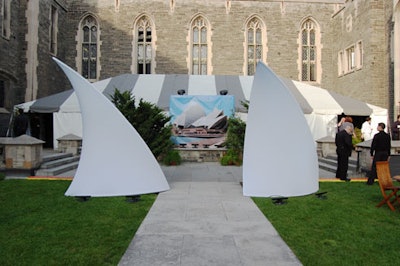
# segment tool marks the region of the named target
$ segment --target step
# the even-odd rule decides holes
[[[326,157],[321,157],[318,159],[325,159],[337,161],[337,156],[333,155],[329,155]],[[349,157],[349,163],[352,164],[357,164],[357,159],[352,157]]]
[[[42,163],[46,163],[47,162],[61,159],[73,156],[73,154],[71,153],[56,153],[52,154],[49,154],[42,157]]]
[[[43,169],[47,169],[56,167],[74,162],[79,161],[80,157],[81,156],[74,156],[70,157],[62,158],[55,160],[48,161],[46,162],[41,164],[40,168]]]
[[[330,166],[336,169],[337,165],[337,159],[319,158],[318,163],[320,164],[318,165]],[[349,159],[349,170],[354,171],[356,171],[357,167],[357,162],[351,161]]]
[[[70,163],[66,164],[51,168],[45,169],[39,169],[35,171],[35,175],[38,176],[56,176],[60,174],[77,168],[79,164],[79,161],[77,161]]]

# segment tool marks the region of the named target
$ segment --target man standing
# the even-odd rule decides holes
[[[399,140],[400,134],[399,135],[400,123],[400,115],[398,115],[397,118],[397,120],[393,123],[391,128],[392,132],[392,139],[395,140]]]
[[[365,122],[362,125],[361,129],[362,137],[363,141],[366,141],[372,139],[373,135],[372,136],[373,128],[371,124],[371,117],[367,117]]]
[[[336,135],[335,139],[335,143],[337,147],[336,151],[337,155],[337,163],[336,178],[339,178],[340,180],[347,181],[351,181],[351,179],[347,178],[347,176],[349,157],[351,156],[352,148],[353,148],[352,141],[352,137],[354,128],[353,128],[352,124],[348,123],[344,128],[344,130],[338,132]]]
[[[374,135],[371,146],[370,152],[371,156],[373,159],[372,164],[371,171],[369,174],[367,183],[368,185],[372,185],[377,177],[376,168],[376,162],[379,161],[387,161],[390,155],[391,143],[390,135],[385,132],[384,131],[385,127],[385,123],[379,123],[377,128],[378,132],[378,133]]]

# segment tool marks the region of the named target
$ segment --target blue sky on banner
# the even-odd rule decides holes
[[[179,116],[187,107],[191,101],[197,102],[201,106],[202,106],[206,115],[213,111],[215,108],[219,110],[223,110],[224,114],[229,117],[233,116],[235,108],[234,106],[235,100],[233,95],[226,95],[222,96],[218,95],[172,95],[170,98],[170,102],[169,109],[171,117],[171,122],[173,122],[177,116]]]

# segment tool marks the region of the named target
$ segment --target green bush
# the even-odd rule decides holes
[[[226,154],[222,157],[220,161],[221,165],[225,166],[230,165],[240,165],[242,164],[242,160],[241,160],[239,155],[232,150],[228,150]]]
[[[171,126],[166,126],[171,117],[165,115],[162,109],[151,103],[144,101],[141,98],[138,105],[135,104],[135,99],[128,90],[122,93],[117,89],[116,89],[113,96],[111,96],[112,102],[133,126],[146,143],[156,158],[161,158],[173,148],[173,144],[171,140]]]
[[[356,127],[355,129],[354,127],[354,135],[352,137],[352,142],[353,146],[357,145],[358,143],[362,142],[361,134],[362,136],[362,134],[360,129]]]
[[[221,158],[221,165],[241,165],[243,157],[244,139],[245,135],[246,123],[239,118],[235,117],[231,117],[228,121],[228,125],[227,136],[225,141],[225,145],[227,149],[227,153]]]
[[[180,165],[181,163],[181,157],[178,151],[176,150],[170,150],[165,156],[163,159],[163,163],[166,165]]]

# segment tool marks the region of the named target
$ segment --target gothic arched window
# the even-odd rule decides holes
[[[191,74],[200,75],[207,75],[209,70],[208,67],[208,51],[209,47],[208,36],[208,27],[205,19],[201,16],[192,21],[191,27]]]
[[[246,37],[247,49],[246,53],[247,69],[247,75],[254,75],[255,73],[257,62],[263,60],[263,41],[262,26],[261,21],[257,18],[253,18],[246,24]]]
[[[318,53],[317,38],[317,27],[315,23],[311,19],[307,19],[302,25],[301,30],[301,81],[308,81],[312,82],[317,81],[317,57]]]
[[[83,77],[90,80],[98,80],[98,70],[99,44],[99,29],[98,24],[96,20],[92,15],[87,15],[81,22],[80,27],[79,40],[81,43],[81,60],[80,71]]]
[[[136,46],[136,70],[137,74],[152,74],[153,50],[153,32],[151,22],[147,16],[142,16],[137,22],[135,26]]]

